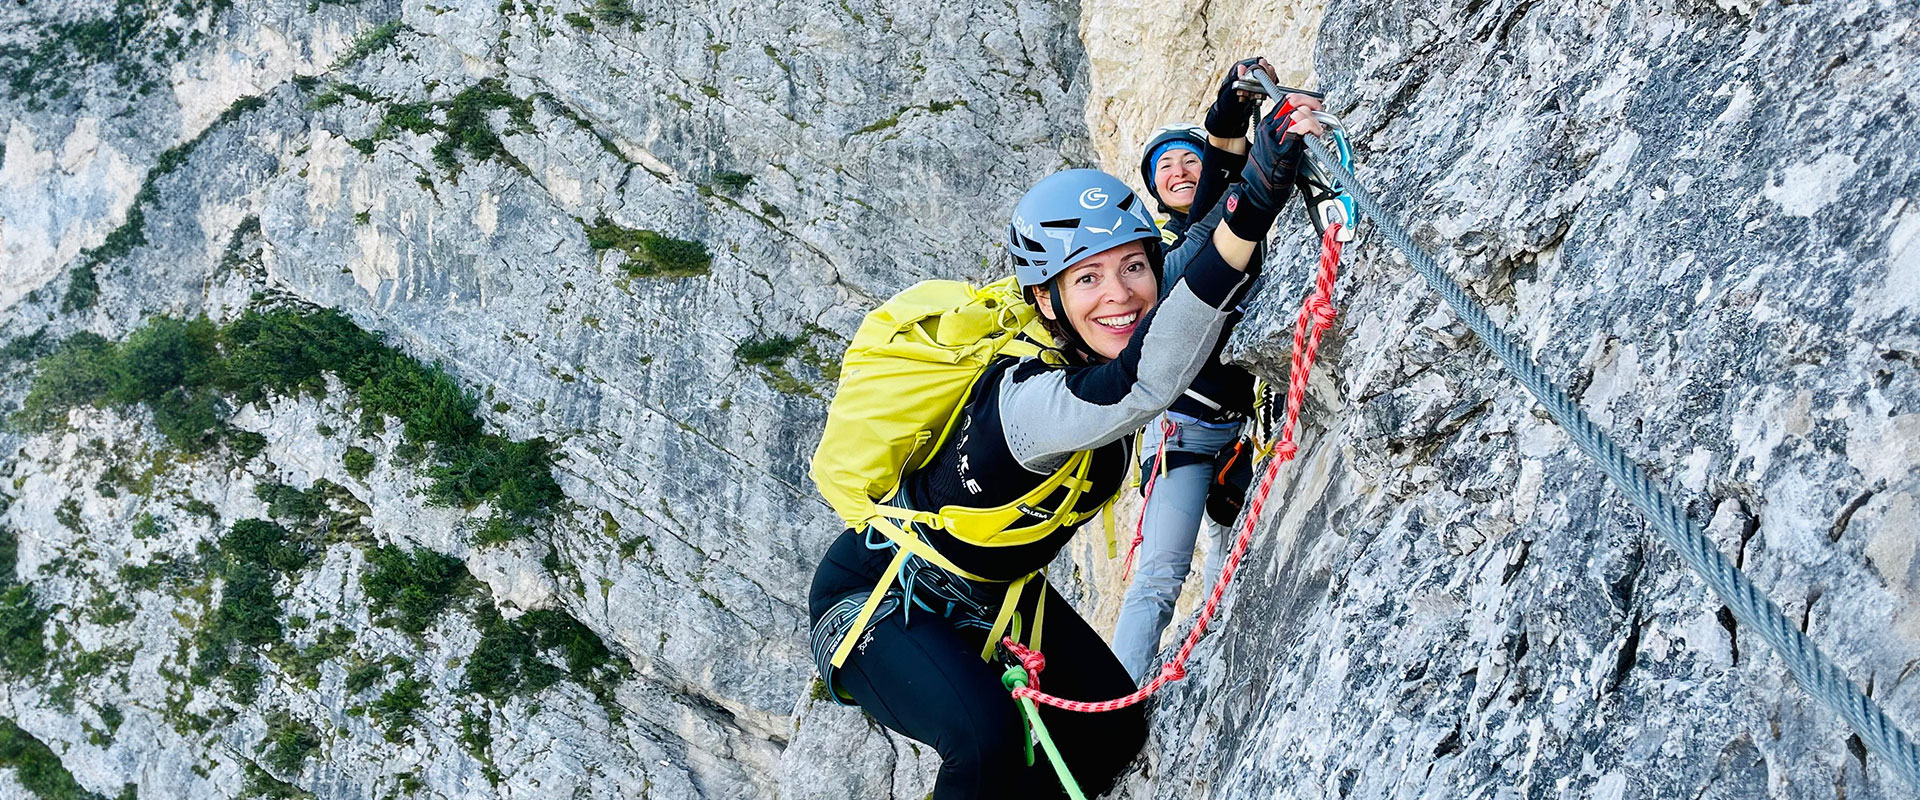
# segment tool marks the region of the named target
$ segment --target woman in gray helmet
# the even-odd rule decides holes
[[[1271,117],[1260,124],[1244,180],[1172,253],[1163,253],[1159,232],[1142,201],[1117,179],[1093,170],[1068,170],[1039,181],[1016,206],[1007,241],[1016,276],[1053,331],[1064,367],[1038,358],[1005,358],[986,369],[958,416],[955,431],[924,466],[905,476],[893,501],[915,509],[999,506],[1030,493],[1071,457],[1090,453],[1084,488],[1021,508],[1023,526],[1043,524],[1072,495],[1074,512],[1095,510],[1118,492],[1127,469],[1124,438],[1171,403],[1211,352],[1227,313],[1248,288],[1255,246],[1290,193],[1300,153],[1299,131],[1318,128],[1309,114]],[[1027,765],[1027,740],[1015,705],[999,681],[1004,667],[982,660],[982,640],[1000,612],[1007,582],[1033,574],[1050,562],[1075,531],[1066,525],[1036,541],[1010,546],[982,547],[935,528],[915,532],[952,564],[983,580],[974,581],[912,556],[860,630],[851,629],[895,554],[892,541],[869,530],[843,530],[816,570],[809,598],[813,652],[830,697],[860,706],[884,726],[935,747],[943,759],[934,800],[1063,796],[1048,764]],[[1134,684],[1100,638],[1051,587],[1043,585],[1014,603],[1027,620],[1044,610],[1045,690],[1070,699],[1100,700],[1131,693]],[[1136,708],[1102,714],[1040,711],[1069,769],[1091,795],[1106,790],[1145,741],[1145,716]],[[833,666],[834,649],[848,636],[859,637],[840,667]],[[1163,293],[1161,275],[1178,275]]]

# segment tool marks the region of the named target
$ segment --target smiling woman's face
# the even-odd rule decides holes
[[[1160,201],[1170,208],[1184,213],[1191,206],[1201,171],[1201,160],[1198,155],[1183,147],[1176,147],[1161,155],[1156,163],[1154,174],[1155,191]]]
[[[1094,353],[1108,359],[1117,357],[1141,322],[1157,301],[1157,283],[1143,240],[1117,246],[1088,257],[1065,270],[1046,286],[1035,288],[1040,312],[1049,319],[1056,319],[1049,292],[1061,291],[1061,303],[1069,324]]]

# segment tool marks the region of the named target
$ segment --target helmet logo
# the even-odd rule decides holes
[[[1109,199],[1109,195],[1099,187],[1091,187],[1080,193],[1079,202],[1082,207],[1090,210],[1102,208]]]

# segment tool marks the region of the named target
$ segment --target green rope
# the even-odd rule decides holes
[[[1072,800],[1087,800],[1072,776],[1040,717],[1038,708],[1032,700],[1025,698],[1016,698],[1029,731],[1026,737],[1027,760],[1030,767],[1033,762],[1032,740],[1037,738],[1053,767],[1056,774]],[[1016,665],[1008,668],[1002,679],[1003,685],[1010,691],[1027,686],[1027,675],[1023,667]]]

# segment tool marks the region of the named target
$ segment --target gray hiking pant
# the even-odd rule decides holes
[[[1148,425],[1139,453],[1143,468],[1150,477],[1163,436],[1168,453],[1179,451],[1201,455],[1205,460],[1172,468],[1154,479],[1141,524],[1143,540],[1136,558],[1134,575],[1126,593],[1115,630],[1113,650],[1123,666],[1137,683],[1149,679],[1158,666],[1156,658],[1162,633],[1172,618],[1174,606],[1189,572],[1198,533],[1203,525],[1208,529],[1209,545],[1203,576],[1212,581],[1224,558],[1227,528],[1214,524],[1205,514],[1206,496],[1214,471],[1213,458],[1238,440],[1240,423],[1218,425],[1199,422],[1186,415],[1168,412]],[[1164,438],[1165,420],[1173,422],[1173,435]]]

